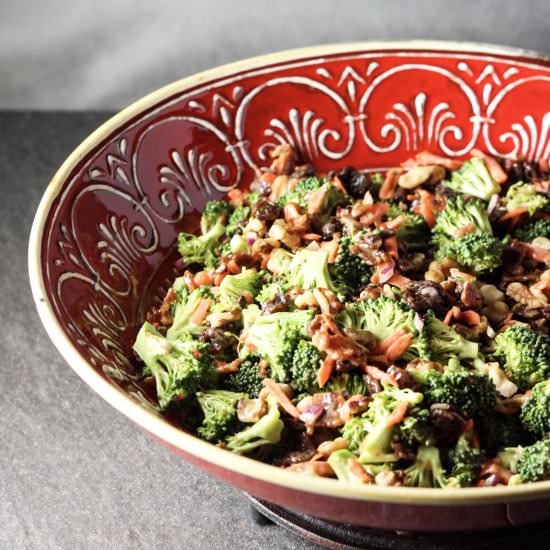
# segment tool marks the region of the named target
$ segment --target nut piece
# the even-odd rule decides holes
[[[383,486],[396,486],[401,485],[401,481],[399,479],[398,475],[393,471],[382,471],[375,475],[375,484]]]
[[[504,293],[499,290],[495,285],[489,284],[483,284],[480,289],[483,296],[484,305],[490,305],[498,301],[503,301],[505,297]]]
[[[442,166],[434,165],[432,166],[416,166],[400,176],[398,182],[399,186],[406,189],[413,189],[425,183],[435,184],[442,180],[445,175],[445,170]]]
[[[506,295],[520,304],[533,309],[544,307],[548,302],[546,296],[538,289],[534,287],[528,287],[522,283],[516,282],[511,282],[506,289]]]
[[[486,316],[489,320],[492,325],[498,326],[509,316],[510,310],[507,304],[503,301],[498,300],[489,305],[482,310],[482,314]]]
[[[318,453],[328,456],[334,452],[340,450],[347,448],[347,442],[342,436],[333,440],[324,441],[319,445],[317,449]]]
[[[447,279],[450,272],[450,269],[458,267],[457,263],[450,259],[447,258],[441,261],[433,261],[429,264],[428,269],[429,270],[425,272],[424,279],[439,283]]]

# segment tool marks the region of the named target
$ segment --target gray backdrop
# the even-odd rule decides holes
[[[93,0],[0,0],[0,108],[81,109],[118,109],[156,88],[194,72],[239,59],[268,52],[316,44],[359,40],[429,38],[479,41],[511,45],[550,52],[550,0],[332,0]]]

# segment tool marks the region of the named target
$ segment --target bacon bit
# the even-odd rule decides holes
[[[379,198],[383,200],[388,200],[392,198],[394,194],[400,172],[395,170],[389,170],[386,175],[385,179],[379,191]]]
[[[386,422],[386,427],[390,427],[400,423],[404,420],[408,410],[408,403],[405,401],[399,403],[389,416]]]
[[[471,152],[472,156],[480,158],[483,160],[490,174],[495,181],[496,182],[501,185],[507,181],[508,177],[505,171],[499,163],[492,157],[488,155],[482,151],[478,149],[472,149]]]
[[[460,313],[458,320],[469,326],[473,326],[477,325],[481,322],[481,318],[479,314],[473,310],[467,310]]]
[[[285,469],[293,471],[314,475],[322,477],[335,477],[333,471],[328,462],[316,460],[312,460],[310,461],[300,462],[292,464]]]
[[[258,365],[258,370],[261,376],[264,377],[267,375],[268,367],[268,362],[263,359],[261,359]]]
[[[333,240],[324,242],[320,245],[322,250],[328,253],[328,263],[334,263],[337,257],[339,248],[339,244],[337,240],[333,238]]]
[[[389,347],[386,354],[387,362],[392,363],[401,357],[405,352],[408,348],[414,336],[410,333],[407,333],[402,336]]]
[[[324,187],[320,187],[320,188],[316,190],[311,192],[308,196],[308,200],[307,213],[311,215],[316,213],[322,206],[324,202],[326,194],[326,191]]]
[[[331,180],[331,184],[337,189],[345,195],[349,194],[348,193],[340,179],[336,176]]]
[[[318,372],[318,383],[320,388],[324,387],[327,382],[330,378],[334,369],[336,362],[334,358],[327,356],[323,362]]]
[[[243,193],[240,189],[236,188],[231,190],[227,193],[227,196],[230,201],[233,200],[240,198],[243,194]]]
[[[472,419],[468,419],[465,423],[463,428],[462,433],[463,434],[468,432],[474,428],[474,422]]]
[[[283,391],[275,381],[269,378],[263,378],[262,383],[274,396],[283,409],[291,416],[296,419],[300,417],[300,412]]]
[[[215,363],[215,369],[218,374],[228,374],[237,372],[239,366],[243,359],[238,358],[233,361],[228,363],[222,361],[216,360]]]
[[[210,308],[211,302],[212,304],[212,299],[206,298],[202,300],[197,308],[189,318],[190,323],[197,325],[199,325],[203,322],[207,315]]]
[[[472,223],[465,226],[459,229],[455,234],[456,237],[461,237],[467,234],[474,232],[476,228],[475,224]]]
[[[385,354],[391,346],[394,343],[407,332],[403,329],[399,329],[398,331],[382,340],[376,344],[376,345],[372,350],[373,353],[378,354]]]
[[[407,216],[404,214],[397,216],[391,220],[389,220],[383,223],[380,227],[382,229],[386,229],[397,230],[406,220]]]
[[[363,483],[368,484],[372,483],[373,479],[365,470],[361,464],[355,459],[348,459],[348,468],[350,473],[360,481]]]
[[[384,243],[384,247],[386,251],[389,255],[390,256],[397,259],[399,257],[398,246],[397,240],[396,237],[390,237],[385,239]]]
[[[395,286],[396,286],[401,290],[405,290],[405,289],[407,285],[411,280],[411,279],[404,276],[396,273],[388,280],[388,284]]]
[[[507,485],[513,474],[495,461],[494,459],[482,467],[480,474],[481,477],[485,477],[489,475],[494,474]]]
[[[420,189],[419,192],[420,198],[420,202],[418,206],[418,212],[425,220],[429,227],[433,227],[436,220],[432,200],[434,196],[426,190]]]
[[[526,254],[531,258],[540,263],[544,263],[548,266],[550,266],[550,250],[549,250],[529,244],[525,243],[520,243],[526,251]]]
[[[375,366],[369,365],[364,365],[364,371],[373,378],[382,382],[385,382],[389,384],[397,387],[398,385],[397,380],[390,374]]]
[[[462,161],[440,156],[426,151],[418,153],[415,157],[416,164],[425,165],[431,165],[436,164],[444,167],[450,170],[456,170],[461,167]]]
[[[302,238],[305,240],[314,241],[319,241],[322,239],[321,235],[314,233],[305,233]]]
[[[216,273],[214,276],[213,280],[214,286],[220,286],[221,282],[222,282],[226,275],[226,273]]]
[[[501,216],[498,220],[499,222],[503,222],[507,220],[512,220],[517,223],[519,217],[520,217],[524,214],[528,213],[528,208],[522,207],[520,207],[508,212]]]
[[[203,271],[199,271],[194,277],[193,281],[198,287],[206,285],[211,285],[212,283],[212,277],[207,272]]]

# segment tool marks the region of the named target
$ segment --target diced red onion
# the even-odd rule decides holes
[[[324,409],[321,405],[317,403],[313,403],[302,412],[299,419],[306,424],[314,424],[317,419],[324,413]]]
[[[395,270],[393,266],[387,266],[381,270],[379,279],[382,284],[388,281],[393,277],[394,273]]]
[[[184,260],[183,258],[179,258],[175,263],[174,266],[178,274],[183,274],[187,266],[187,264]]]
[[[424,320],[422,316],[417,312],[415,312],[414,323],[418,331],[422,331],[424,327]]]
[[[490,215],[497,206],[498,206],[499,200],[499,195],[495,194],[493,195],[492,195],[488,205],[488,212]]]
[[[498,485],[499,481],[500,481],[499,476],[495,474],[491,474],[490,476],[485,479],[484,484],[486,486],[494,486]]]
[[[550,313],[550,304],[548,304],[543,307],[544,314],[545,313]]]
[[[248,245],[253,245],[256,239],[252,237],[248,237],[247,240]]]

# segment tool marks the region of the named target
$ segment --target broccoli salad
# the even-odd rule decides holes
[[[528,483],[550,478],[550,173],[547,162],[498,161],[477,150],[464,162],[421,151],[398,168],[379,174],[346,166],[321,174],[308,164],[300,164],[290,145],[274,148],[271,168],[259,174],[248,192],[232,189],[224,200],[209,201],[202,212],[198,234],[180,233],[178,240],[178,276],[159,307],[150,309],[132,347],[142,363],[143,384],[163,412],[181,427],[222,448],[290,470],[356,484],[441,488],[482,487]]]

